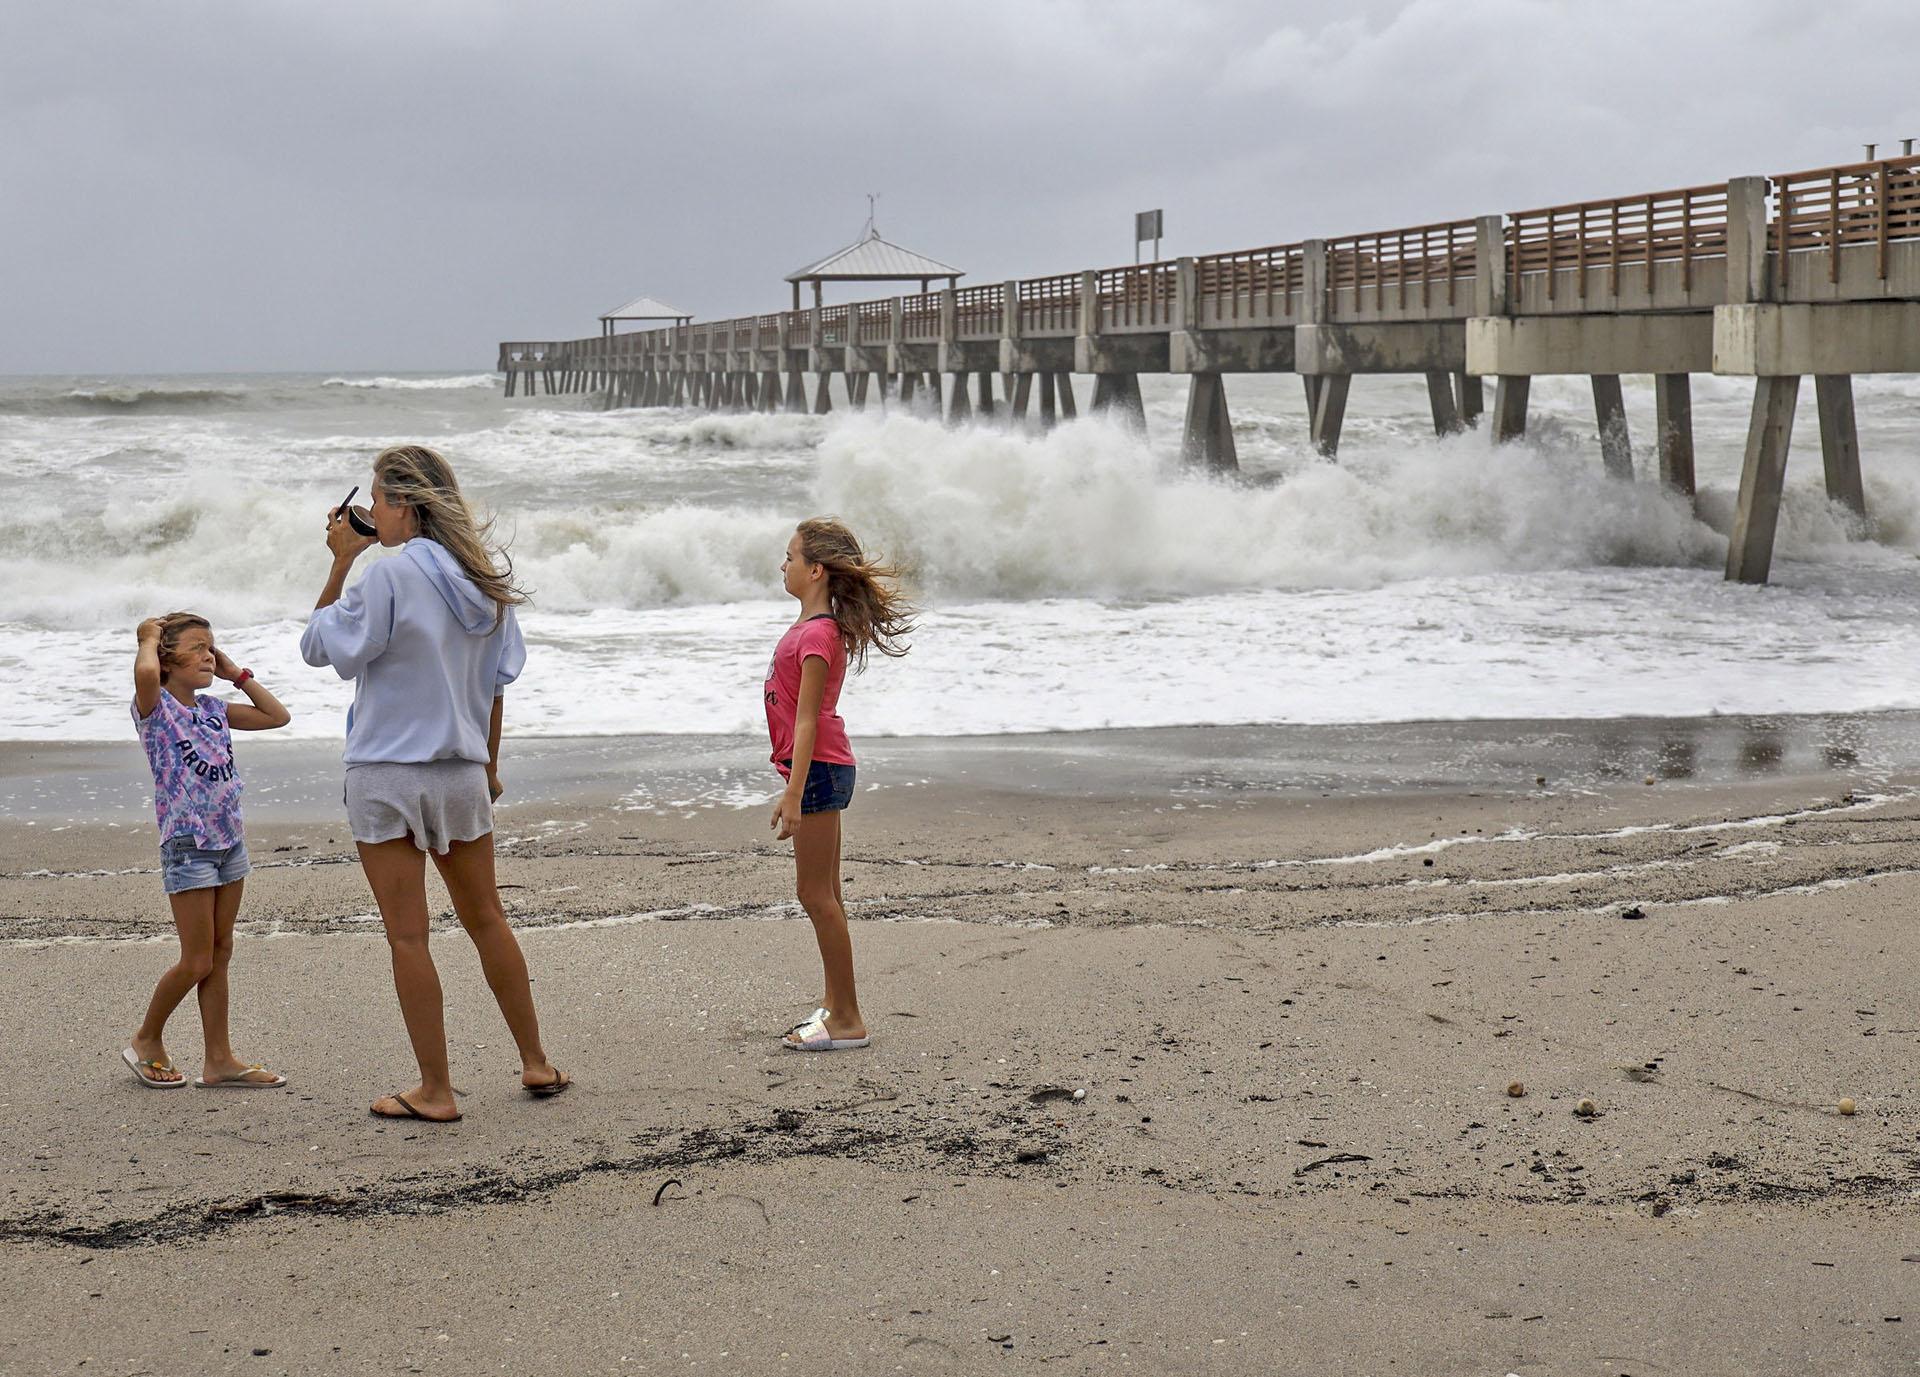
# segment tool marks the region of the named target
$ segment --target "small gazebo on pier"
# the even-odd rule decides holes
[[[650,296],[642,295],[600,316],[604,337],[611,337],[616,331],[616,323],[623,321],[667,321],[675,325],[685,325],[691,322],[691,314]]]
[[[792,309],[801,310],[801,284],[812,283],[815,307],[821,305],[823,282],[873,282],[918,281],[923,295],[934,281],[943,279],[949,288],[956,287],[963,271],[882,239],[877,228],[869,221],[865,235],[859,240],[786,276],[792,287]]]

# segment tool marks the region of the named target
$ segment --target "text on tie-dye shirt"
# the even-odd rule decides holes
[[[225,702],[206,695],[197,695],[192,709],[182,705],[171,693],[163,691],[153,712],[143,719],[134,704],[132,713],[154,777],[156,814],[162,841],[188,834],[198,847],[223,850],[242,841],[240,801],[242,786],[234,762]]]

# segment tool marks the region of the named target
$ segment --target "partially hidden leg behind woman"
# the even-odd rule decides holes
[[[378,1116],[452,1122],[460,1117],[451,1083],[445,1038],[443,993],[428,947],[429,917],[426,898],[424,854],[409,837],[390,841],[358,844],[362,865],[378,903],[389,944],[396,990],[420,1072],[420,1082],[412,1091],[380,1097],[370,1108]],[[561,1082],[541,1048],[524,959],[501,911],[493,878],[492,835],[454,845],[447,856],[435,858],[462,922],[475,942],[492,989],[520,1050],[524,1083],[530,1087]]]

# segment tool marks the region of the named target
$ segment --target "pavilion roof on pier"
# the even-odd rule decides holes
[[[690,322],[692,314],[650,296],[642,295],[598,317],[604,322],[628,320],[650,320],[663,319]]]
[[[952,280],[964,275],[962,271],[950,265],[901,247],[882,238],[873,228],[864,238],[787,275],[786,280],[796,284],[809,281],[882,281],[944,278]]]

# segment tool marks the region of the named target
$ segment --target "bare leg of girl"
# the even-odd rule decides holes
[[[493,834],[470,841],[452,843],[447,855],[434,857],[457,914],[477,950],[490,987],[516,1043],[522,1062],[522,1084],[531,1087],[554,1085],[560,1078],[543,1049],[525,958],[515,936],[504,915],[496,882]]]
[[[164,1063],[167,1059],[163,1038],[165,1023],[186,995],[209,976],[214,966],[215,889],[209,888],[184,891],[168,896],[180,942],[180,958],[159,979],[142,1023],[129,1043],[140,1060]],[[155,1079],[180,1080],[185,1074],[175,1069],[171,1071],[148,1071]]]
[[[841,843],[843,831],[836,828],[834,838],[834,848],[831,866],[833,893],[834,900],[839,904],[844,915],[844,899],[842,891]],[[817,1007],[832,1008],[824,989],[822,995],[817,1003]]]
[[[396,991],[422,1079],[405,1097],[423,1117],[447,1119],[459,1113],[451,1084],[445,1040],[442,988],[428,949],[428,915],[422,853],[408,837],[391,841],[357,844],[362,864],[381,914],[389,944]],[[374,1112],[398,1117],[406,1113],[391,1095],[374,1101]]]
[[[797,879],[797,896],[812,922],[824,968],[825,994],[821,1004],[830,1011],[825,1026],[836,1040],[867,1036],[856,993],[852,944],[840,892],[839,865],[842,814],[838,810],[803,815],[793,839]]]
[[[203,1079],[209,1082],[240,1079],[271,1083],[275,1077],[271,1071],[252,1072],[235,1055],[230,1044],[228,977],[235,923],[241,903],[244,879],[206,891],[213,895],[212,965],[209,973],[199,984],[197,994],[204,1039]]]

